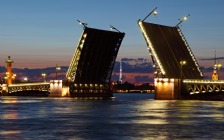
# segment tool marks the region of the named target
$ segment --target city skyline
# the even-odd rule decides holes
[[[6,66],[5,61],[9,55],[14,61],[13,67],[22,68],[26,68],[51,67],[57,64],[61,66],[68,66],[70,62],[82,31],[82,27],[78,25],[77,20],[88,23],[87,27],[109,30],[109,25],[112,25],[122,32],[126,33],[116,60],[118,61],[122,58],[146,58],[150,60],[149,54],[146,48],[146,44],[144,39],[137,24],[137,19],[143,19],[153,8],[158,7],[158,15],[150,17],[145,21],[163,25],[174,26],[178,23],[178,19],[190,14],[189,20],[181,24],[180,27],[201,67],[202,66],[211,67],[214,63],[213,59],[216,53],[218,59],[222,64],[223,54],[223,43],[224,29],[222,26],[224,21],[221,17],[224,12],[222,6],[224,3],[222,0],[218,0],[214,2],[207,0],[200,0],[196,1],[190,0],[181,1],[169,0],[165,1],[159,0],[143,0],[142,2],[125,0],[121,2],[116,0],[111,3],[101,0],[85,2],[80,0],[55,0],[47,3],[43,0],[34,1],[19,0],[21,1],[11,0],[6,1],[0,1],[0,44],[1,48],[0,53],[0,66]]]

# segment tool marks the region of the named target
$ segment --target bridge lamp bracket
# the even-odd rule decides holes
[[[153,9],[142,21],[146,20],[150,15],[152,15],[156,16],[158,14],[157,7]]]
[[[110,30],[115,30],[120,33],[120,31],[116,28],[114,26],[110,25]]]
[[[179,21],[179,23],[174,27],[177,27],[183,22],[187,20],[188,20],[188,19],[190,15],[189,13],[188,15],[183,17],[183,18],[178,19]]]
[[[84,29],[88,27],[86,26],[89,24],[79,21],[81,20],[77,20],[78,23],[83,26]]]

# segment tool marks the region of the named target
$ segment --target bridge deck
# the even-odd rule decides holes
[[[66,76],[67,78],[70,77],[72,82],[73,81],[76,83],[102,83],[109,82],[114,63],[117,56],[118,51],[124,36],[124,33],[108,31],[97,29],[89,28],[85,28],[82,35],[75,52]]]
[[[155,24],[139,21],[139,25],[148,45],[148,49],[152,52],[153,57],[155,58],[155,62],[161,70],[163,74],[166,78],[179,78],[181,69],[182,69],[182,77],[188,79],[201,79],[203,75],[202,74],[192,52],[189,47],[184,37],[179,28]],[[184,60],[188,63],[181,68],[180,61]]]
[[[121,43],[125,34],[120,32],[116,32],[97,29],[91,28],[86,27],[84,30],[74,54],[67,73],[66,75],[67,79],[70,79],[71,86],[70,87],[70,92],[71,96],[104,96],[104,94],[111,96],[110,81],[113,68]]]

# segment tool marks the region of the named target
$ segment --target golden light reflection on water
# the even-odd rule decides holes
[[[141,109],[135,110],[133,111],[142,119],[137,119],[133,120],[133,123],[148,124],[169,124],[169,123],[166,118],[168,117],[167,104],[167,102],[161,101],[155,101],[158,103],[156,103],[153,101],[151,101],[155,103],[150,103],[150,105],[148,101],[144,102],[140,102],[142,103],[135,107]]]
[[[134,108],[133,111],[134,113],[138,114],[139,118],[132,121],[135,123],[146,124],[180,124],[178,125],[184,124],[184,125],[188,124],[203,123],[209,121],[220,123],[220,122],[224,122],[223,117],[224,119],[224,114],[222,113],[221,113],[223,109],[223,102],[215,102],[203,101],[171,100],[156,100],[151,102],[145,101],[141,102],[136,108],[136,111]],[[194,118],[195,119],[190,119],[190,118]]]
[[[0,134],[3,135],[7,135],[18,134],[22,132],[19,130],[9,130],[7,131],[0,131]]]
[[[0,102],[4,104],[9,104],[22,103],[31,103],[36,102],[40,102],[42,101],[34,100],[15,100],[17,99],[11,100],[6,100],[4,99]]]
[[[18,119],[19,117],[18,118],[18,113],[15,111],[7,111],[2,113],[5,113],[1,115],[2,117],[2,119]]]
[[[134,120],[133,123],[144,124],[168,124],[170,123],[166,120],[162,119],[150,119],[146,120]]]

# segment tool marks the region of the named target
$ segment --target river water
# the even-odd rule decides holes
[[[187,140],[192,139],[200,140],[211,139],[224,140],[224,101],[204,101],[182,100],[154,100],[153,94],[114,94],[115,97],[110,100],[78,100],[73,98],[25,97],[9,97],[3,96],[1,100],[0,109],[0,139],[19,140],[37,140],[41,139],[48,140],[123,140],[166,140],[183,139]]]

